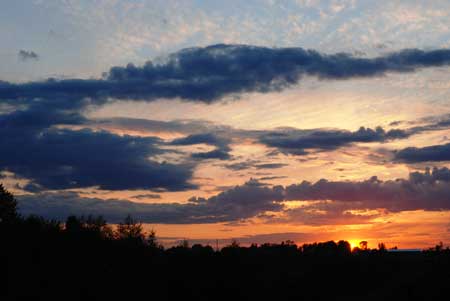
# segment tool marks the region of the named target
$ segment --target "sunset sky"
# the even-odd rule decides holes
[[[68,215],[102,215],[111,223],[120,222],[128,213],[154,231],[167,246],[186,238],[192,242],[228,244],[233,238],[244,244],[292,240],[298,243],[344,239],[355,243],[367,239],[371,248],[383,241],[388,247],[425,248],[443,242],[450,245],[450,64],[450,1],[381,1],[249,0],[245,1],[69,0],[14,0],[0,3],[0,181],[17,197],[22,215],[35,214],[64,221]]]

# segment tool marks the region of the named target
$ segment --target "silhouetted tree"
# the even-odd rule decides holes
[[[84,227],[89,231],[98,235],[99,235],[104,238],[113,238],[113,231],[111,226],[107,224],[106,220],[101,216],[95,216],[89,215],[84,221]]]
[[[138,243],[142,243],[143,244],[145,240],[145,234],[143,233],[143,229],[142,224],[137,222],[129,215],[125,218],[124,222],[118,224],[116,232],[116,237],[121,240]]]
[[[17,202],[14,196],[10,192],[6,190],[2,184],[0,184],[0,223],[7,224],[16,222],[18,220],[19,216],[17,212]]]
[[[190,245],[188,240],[186,239],[184,239],[179,243],[178,247],[182,248],[189,249]]]
[[[65,230],[66,232],[75,234],[81,232],[83,228],[83,223],[81,219],[76,216],[72,215],[70,216],[68,216],[65,223]]]
[[[380,242],[377,249],[369,252],[366,240],[351,255],[349,242],[343,241],[331,241],[307,244],[299,248],[292,242],[254,244],[250,247],[241,246],[235,241],[217,253],[209,246],[195,244],[190,248],[187,240],[181,241],[179,245],[165,250],[158,245],[154,230],[145,236],[141,225],[129,216],[113,231],[103,218],[94,216],[68,217],[64,228],[58,221],[48,220],[40,216],[18,217],[15,199],[2,188],[2,209],[2,215],[15,222],[6,227],[0,226],[0,300],[54,300],[64,298],[71,300],[95,300],[112,299],[137,300],[148,298],[150,292],[153,299],[162,300],[192,299],[197,300],[358,300],[442,300],[448,290],[448,279],[450,267],[450,249],[441,243],[423,253],[400,252],[393,254],[379,252],[387,247]],[[108,240],[106,233],[114,233]]]
[[[164,250],[164,247],[160,244],[158,242],[156,236],[156,232],[152,229],[148,235],[147,236],[146,242],[148,247],[154,249]]]
[[[364,251],[368,250],[368,242],[366,241],[361,241],[360,243],[359,241],[359,246],[360,250]]]
[[[439,253],[443,251],[444,250],[444,246],[442,241],[440,242],[436,245],[434,246],[436,247],[432,247],[427,250],[426,251]]]
[[[204,246],[200,244],[194,244],[191,249],[193,253],[194,254],[198,256],[209,256],[215,253],[212,247],[208,245]]]
[[[71,215],[67,218],[65,224],[65,232],[72,234],[78,234],[84,233],[85,235],[96,236],[103,238],[110,239],[114,239],[114,233],[111,226],[107,224],[106,220],[101,216],[95,216],[90,215],[86,218],[83,216],[79,217]]]
[[[240,245],[238,241],[233,239],[230,245],[229,245],[226,247],[233,248],[239,248],[240,246]]]
[[[29,216],[23,220],[23,225],[26,227],[27,231],[38,232],[46,234],[52,233],[53,234],[61,232],[62,228],[62,226],[60,222],[56,220],[48,220],[40,216],[35,215],[31,215]]]
[[[281,241],[283,242],[280,244],[285,245],[291,246],[296,245],[294,241],[290,240],[285,240],[287,241]]]
[[[347,255],[351,254],[351,246],[349,242],[348,241],[340,240],[339,242],[338,240],[337,246],[338,252],[343,255]]]

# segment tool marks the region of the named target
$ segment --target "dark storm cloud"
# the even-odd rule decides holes
[[[381,209],[391,212],[410,210],[450,210],[450,170],[446,168],[435,168],[424,172],[414,172],[406,179],[382,181],[375,177],[362,181],[334,181],[320,180],[315,183],[305,182],[285,187],[279,186],[269,187],[255,180],[251,180],[243,185],[234,187],[209,198],[191,198],[188,203],[138,203],[122,200],[103,200],[92,198],[84,198],[75,193],[44,193],[19,197],[20,211],[24,214],[37,214],[52,218],[62,219],[72,214],[83,215],[100,214],[112,222],[120,221],[129,213],[143,222],[154,223],[171,223],[176,224],[197,223],[233,222],[258,216],[270,222],[286,222],[312,224],[364,223],[382,214],[369,212],[361,214],[349,210],[365,211],[375,209]],[[294,208],[285,207],[282,202],[290,200],[309,201],[300,207]],[[282,213],[282,215],[271,215],[270,212]]]
[[[310,150],[333,150],[354,143],[384,142],[389,140],[406,138],[416,132],[405,130],[395,129],[387,131],[380,127],[373,129],[361,127],[360,129],[354,132],[343,130],[329,130],[325,129],[309,130],[288,129],[284,131],[277,131],[269,132],[260,136],[260,142],[270,147],[274,147],[284,153],[298,155],[307,155]]]
[[[414,147],[410,147],[397,151],[394,156],[397,161],[408,163],[432,162],[443,161],[450,161],[450,143],[448,144],[440,145],[436,145],[420,148]]]
[[[39,55],[33,51],[21,50],[18,52],[18,56],[21,61],[34,60],[39,60]]]
[[[321,79],[346,79],[379,76],[389,72],[412,72],[419,68],[445,66],[450,65],[450,50],[444,49],[426,51],[417,49],[408,49],[374,58],[362,58],[343,53],[329,55],[301,48],[272,48],[244,45],[225,45],[221,44],[200,48],[188,48],[172,54],[164,61],[154,63],[149,61],[143,67],[137,67],[131,64],[125,67],[114,67],[104,74],[104,79],[88,79],[52,80],[20,84],[0,84],[0,99],[37,98],[51,98],[67,96],[88,97],[96,99],[104,99],[108,97],[127,99],[179,98],[210,103],[227,95],[248,92],[261,92],[278,91],[298,83],[304,75],[315,76]]]

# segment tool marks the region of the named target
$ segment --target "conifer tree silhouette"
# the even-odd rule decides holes
[[[17,220],[19,216],[17,212],[17,202],[13,194],[6,190],[2,184],[0,184],[0,223],[7,224],[13,223]]]

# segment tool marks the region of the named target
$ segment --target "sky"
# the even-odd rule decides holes
[[[446,1],[278,1],[274,0],[222,1],[17,0],[0,3],[0,181],[17,196],[22,215],[36,214],[64,221],[68,215],[103,215],[110,223],[117,223],[129,214],[157,233],[161,242],[169,246],[185,239],[206,244],[227,244],[233,239],[245,244],[290,240],[300,243],[344,239],[354,243],[365,239],[373,247],[383,241],[388,247],[425,248],[443,242],[450,245],[450,3]]]

